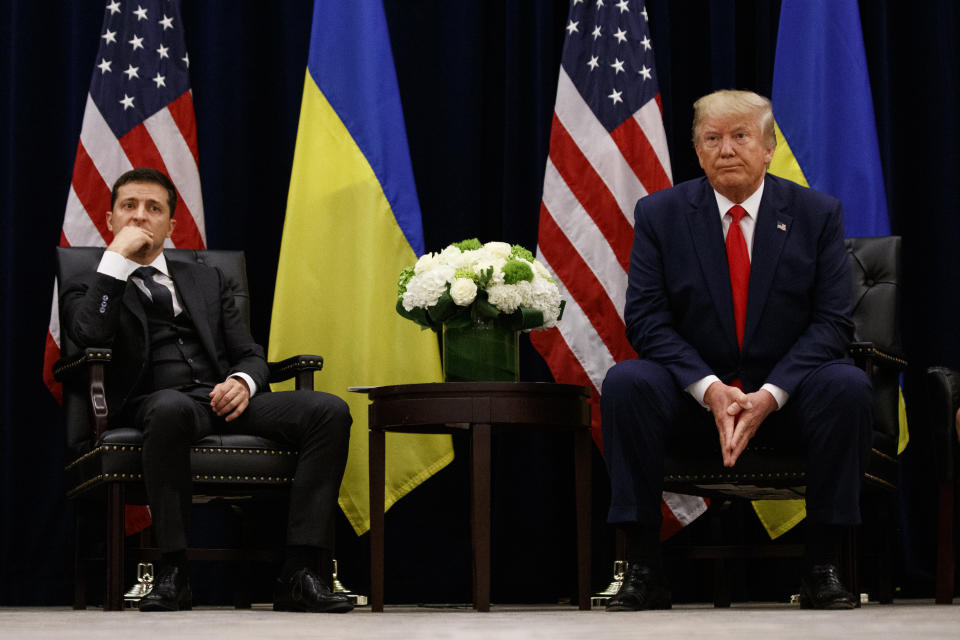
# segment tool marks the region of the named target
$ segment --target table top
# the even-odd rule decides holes
[[[375,387],[363,390],[370,396],[369,429],[423,433],[440,432],[467,428],[475,424],[489,424],[500,427],[532,426],[565,429],[590,428],[589,389],[583,386],[540,382],[455,382],[451,383],[428,383]]]

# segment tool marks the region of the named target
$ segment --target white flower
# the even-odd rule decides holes
[[[455,271],[452,267],[434,261],[429,268],[421,273],[417,273],[407,284],[403,299],[403,306],[408,312],[414,308],[428,308],[436,304],[442,294],[446,291],[448,283],[453,280]]]
[[[469,278],[456,278],[451,285],[450,290],[450,294],[454,302],[460,306],[467,306],[473,302],[477,295],[477,287],[475,282]]]
[[[414,268],[414,272],[418,275],[426,272],[433,268],[433,267],[437,262],[435,253],[424,253],[418,260]]]
[[[538,259],[534,259],[533,266],[535,274],[548,281],[553,279],[552,275],[547,269]]]
[[[523,297],[518,285],[494,284],[487,288],[489,302],[495,306],[503,313],[512,313],[523,303]]]
[[[511,245],[503,242],[489,242],[483,245],[483,250],[494,256],[507,260],[511,254]]]

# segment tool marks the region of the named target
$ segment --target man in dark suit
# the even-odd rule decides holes
[[[113,187],[106,225],[114,235],[96,271],[63,286],[61,298],[66,330],[76,345],[113,347],[107,398],[114,424],[133,425],[143,431],[143,471],[156,538],[163,557],[152,592],[140,601],[140,611],[190,609],[192,596],[186,560],[186,536],[192,493],[189,448],[197,439],[228,427],[231,432],[263,436],[298,447],[299,456],[290,498],[285,561],[275,587],[275,610],[345,612],[353,608],[346,596],[331,592],[330,575],[335,507],[346,460],[351,418],[346,403],[331,394],[309,391],[268,392],[268,369],[262,348],[255,343],[238,312],[222,272],[209,266],[166,260],[162,250],[175,225],[176,190],[168,177],[152,169],[134,169],[122,175]]]
[[[844,245],[841,205],[835,198],[766,174],[776,143],[770,101],[752,92],[720,91],[701,98],[694,105],[693,143],[705,176],[647,196],[637,203],[624,316],[628,338],[640,357],[611,367],[602,386],[603,442],[613,492],[608,519],[625,531],[629,569],[619,593],[609,601],[608,611],[670,608],[670,594],[663,580],[659,538],[664,449],[713,439],[725,466],[733,466],[751,439],[798,443],[807,450],[807,545],[805,574],[801,582],[801,606],[815,608],[852,608],[856,600],[839,582],[837,570],[840,544],[845,527],[858,523],[861,470],[869,450],[872,409],[870,380],[845,355],[852,334],[848,264]]]

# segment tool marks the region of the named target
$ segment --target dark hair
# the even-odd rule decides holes
[[[124,173],[117,179],[112,188],[110,206],[112,211],[118,195],[118,188],[126,184],[136,182],[157,184],[166,189],[168,193],[168,203],[171,219],[173,216],[176,208],[177,200],[176,190],[174,185],[170,179],[163,173],[153,168],[135,168]]]

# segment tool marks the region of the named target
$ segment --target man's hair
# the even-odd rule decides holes
[[[692,131],[694,147],[698,145],[698,135],[700,126],[704,118],[755,115],[766,144],[767,148],[774,148],[776,144],[773,114],[771,100],[752,91],[732,90],[720,90],[699,98],[693,105],[694,113]]]
[[[176,190],[174,185],[170,179],[163,173],[153,168],[136,168],[126,172],[119,177],[114,184],[112,189],[110,206],[112,211],[118,196],[118,188],[126,184],[135,182],[144,183],[152,183],[157,184],[166,189],[168,194],[168,204],[170,211],[170,217],[172,218],[176,209],[177,199]]]

